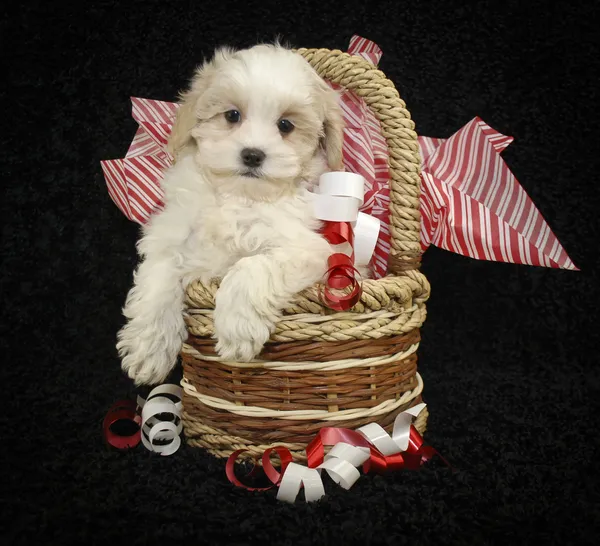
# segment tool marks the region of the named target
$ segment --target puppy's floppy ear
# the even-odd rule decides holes
[[[204,62],[202,66],[197,69],[192,79],[188,90],[179,94],[179,107],[176,113],[175,121],[167,144],[167,148],[170,154],[177,158],[181,151],[187,147],[193,140],[191,133],[198,121],[197,116],[197,112],[198,104],[203,95],[210,86],[219,65],[228,59],[233,52],[227,48],[218,49],[212,59]]]
[[[169,153],[176,158],[183,149],[192,141],[191,132],[196,123],[195,106],[196,102],[195,98],[190,91],[180,94],[179,105],[173,127],[167,143],[167,148]]]
[[[343,170],[343,132],[344,124],[341,107],[339,102],[340,98],[339,93],[330,88],[322,79],[320,83],[321,93],[320,99],[323,110],[324,123],[323,121],[323,136],[321,140],[321,145],[325,152],[330,171],[339,171]]]

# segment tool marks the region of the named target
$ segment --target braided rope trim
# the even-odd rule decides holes
[[[369,408],[350,409],[330,412],[326,410],[273,410],[256,406],[240,406],[225,400],[199,393],[194,386],[185,377],[181,380],[181,384],[186,394],[195,398],[209,407],[242,416],[260,419],[275,419],[298,420],[341,421],[369,417],[374,417],[388,413],[412,400],[421,394],[423,387],[422,377],[416,372],[417,386],[412,391],[407,391],[397,400],[387,400],[376,406]]]
[[[192,447],[199,447],[204,449],[214,456],[220,458],[228,458],[235,450],[246,450],[239,458],[243,460],[255,459],[257,464],[261,464],[261,457],[266,450],[275,446],[283,446],[290,450],[295,462],[306,464],[307,460],[305,451],[306,445],[299,443],[290,443],[280,442],[269,444],[256,444],[249,440],[238,436],[229,435],[226,431],[208,426],[193,418],[184,411],[182,415],[186,437],[186,443]],[[426,407],[415,420],[414,425],[422,436],[426,430],[429,413]]]
[[[396,312],[415,303],[425,303],[430,295],[430,284],[424,275],[418,270],[409,270],[396,277],[389,276],[378,280],[368,279],[361,282],[361,296],[359,302],[348,311],[352,313],[363,314],[373,311],[380,311],[384,310]],[[308,313],[312,315],[330,315],[335,313],[321,302],[322,285],[314,285],[297,294],[293,302],[283,311],[283,315],[298,315]],[[187,285],[185,305],[190,308],[201,309],[214,309],[216,294],[220,284],[219,280],[213,280],[208,283],[203,283],[198,280],[194,280]]]
[[[376,339],[406,333],[423,325],[427,312],[424,304],[414,305],[398,314],[362,315],[353,315],[351,319],[341,319],[336,315],[330,315],[324,323],[307,322],[291,317],[284,317],[275,324],[275,329],[269,341],[276,342],[305,341],[309,340],[328,341],[348,341],[358,339]],[[211,310],[197,310],[188,314],[185,319],[189,334],[200,337],[212,337],[214,333],[214,327]]]
[[[408,350],[391,355],[369,358],[349,359],[321,362],[303,362],[299,363],[295,362],[269,361],[256,361],[247,363],[243,363],[231,361],[225,361],[218,357],[206,355],[201,353],[193,347],[185,343],[182,349],[182,353],[205,361],[219,362],[233,368],[252,369],[261,369],[281,371],[338,371],[343,369],[360,368],[367,367],[371,368],[385,365],[400,361],[415,353],[418,349],[419,343],[413,344]]]

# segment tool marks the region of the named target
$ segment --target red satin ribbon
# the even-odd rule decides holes
[[[332,446],[340,442],[344,442],[357,447],[365,447],[370,449],[373,447],[364,436],[353,430],[345,428],[327,427],[320,429],[317,435],[308,445],[306,449],[307,459],[307,467],[314,468],[321,464],[324,460],[324,446]]]
[[[333,253],[328,260],[328,269],[326,273],[326,285],[322,295],[322,300],[329,308],[339,311],[345,311],[354,306],[360,300],[361,288],[354,275],[358,273],[354,265],[354,250],[350,256],[342,253]],[[353,250],[354,242],[353,228],[349,222],[325,222],[325,226],[322,231],[324,238],[333,245],[348,243]],[[340,295],[333,293],[332,290],[342,290],[352,286],[348,293]]]
[[[140,427],[141,419],[136,410],[138,406],[133,400],[120,400],[114,403],[109,410],[103,421],[103,432],[104,438],[107,444],[117,449],[122,450],[135,447],[141,442],[141,429]],[[112,429],[112,425],[121,420],[125,420],[133,422],[138,428],[136,432],[129,436],[124,436],[116,434]]]
[[[348,243],[353,247],[354,239],[353,229],[350,222],[342,222],[326,221],[322,233],[326,240],[333,245]]]

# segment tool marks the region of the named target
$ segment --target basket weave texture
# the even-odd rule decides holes
[[[182,350],[184,395],[182,419],[188,444],[204,448],[218,457],[226,457],[238,449],[247,449],[242,457],[255,458],[274,445],[286,445],[298,463],[306,460],[304,448],[322,426],[354,428],[375,421],[389,431],[397,414],[422,401],[423,384],[417,370],[417,350],[420,339],[419,330],[425,319],[430,288],[426,278],[419,270],[421,252],[419,234],[420,155],[413,121],[392,82],[366,60],[337,50],[317,49],[300,49],[296,52],[303,56],[324,79],[347,88],[363,99],[378,119],[389,150],[390,186],[390,228],[392,240],[387,277],[377,280],[363,280],[360,301],[347,312],[334,312],[320,301],[321,287],[316,285],[301,292],[284,312],[269,342],[257,360],[250,363],[223,362],[215,353],[212,316],[218,284],[189,283],[186,293],[186,321],[189,337]],[[422,434],[426,428],[427,410],[418,416],[415,426]]]

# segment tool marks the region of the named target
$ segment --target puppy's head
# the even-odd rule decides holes
[[[176,158],[185,153],[194,153],[197,164],[208,174],[208,178],[222,193],[243,195],[252,199],[273,199],[305,180],[313,181],[326,169],[342,170],[343,122],[337,93],[330,89],[306,61],[299,55],[278,45],[260,45],[243,51],[220,50],[196,72],[189,90],[182,94],[179,108],[169,143],[170,151]]]

